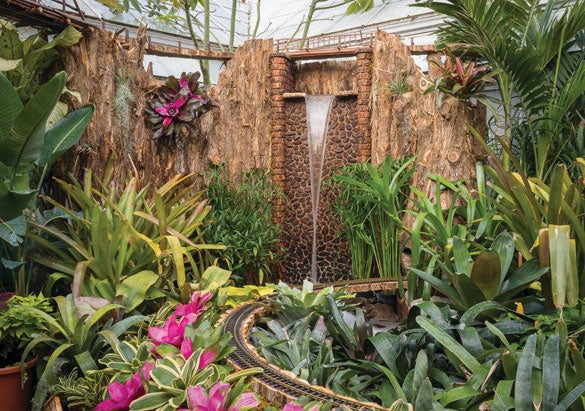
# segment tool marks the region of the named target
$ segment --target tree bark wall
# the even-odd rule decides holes
[[[214,99],[219,103],[219,108],[211,111],[202,117],[202,133],[207,136],[209,144],[207,158],[214,163],[225,163],[231,177],[236,178],[243,172],[256,168],[269,168],[271,155],[270,144],[271,79],[269,65],[272,52],[272,40],[253,40],[239,46],[234,56],[227,64],[225,69],[221,72],[213,94]]]
[[[111,155],[116,157],[113,176],[116,183],[122,184],[130,173],[137,173],[142,182],[158,187],[177,173],[195,173],[198,177],[197,186],[203,187],[205,172],[212,163],[225,162],[232,178],[255,167],[269,168],[270,160],[269,127],[270,105],[270,83],[269,58],[272,48],[272,40],[251,41],[240,47],[220,75],[217,87],[210,92],[218,106],[197,119],[202,133],[184,139],[184,148],[178,148],[172,140],[162,137],[157,141],[151,139],[152,132],[145,124],[143,111],[146,106],[146,97],[161,84],[142,67],[146,40],[144,33],[129,45],[122,45],[112,32],[97,29],[86,34],[79,44],[63,51],[64,70],[69,74],[68,89],[81,93],[83,104],[71,99],[70,104],[75,107],[91,102],[96,106],[94,117],[78,145],[63,157],[53,172],[61,177],[68,171],[81,178],[84,169],[91,167],[96,175],[101,175]],[[115,96],[122,75],[131,76],[130,87],[132,99],[128,101],[131,121],[125,126],[116,120]],[[193,72],[197,70],[197,61],[193,60]]]
[[[467,124],[474,126],[482,136],[486,136],[486,112],[484,106],[475,106],[435,92],[424,95],[425,90],[431,85],[433,80],[424,75],[411,57],[407,47],[402,42],[399,37],[379,30],[373,46],[371,115],[372,121],[372,161],[376,164],[382,163],[386,155],[396,158],[405,155],[417,155],[416,168],[412,183],[428,196],[433,197],[434,183],[426,178],[427,173],[435,173],[450,180],[462,179],[469,182],[475,177],[475,162],[484,156],[481,148],[467,128]],[[402,75],[406,75],[406,80],[411,90],[397,96],[391,92],[391,87]],[[448,207],[451,198],[446,195],[442,200],[443,207]]]

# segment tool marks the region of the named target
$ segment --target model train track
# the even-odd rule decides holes
[[[312,385],[305,381],[298,378],[289,371],[282,370],[268,363],[257,352],[250,341],[250,332],[259,317],[265,314],[267,310],[265,306],[255,303],[245,303],[232,310],[223,318],[224,332],[230,332],[233,337],[231,343],[235,349],[228,357],[228,361],[238,370],[257,368],[263,371],[253,377],[255,389],[261,393],[274,403],[284,403],[288,401],[293,401],[302,396],[312,401],[331,402],[334,407],[339,407],[343,409],[360,411],[375,410],[385,410],[378,404],[361,402],[353,398],[340,395],[327,388]],[[349,292],[388,289],[397,289],[395,281],[375,279],[378,281],[364,280],[343,284]]]

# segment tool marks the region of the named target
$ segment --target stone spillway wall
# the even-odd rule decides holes
[[[289,250],[284,264],[287,280],[298,283],[309,276],[311,269],[312,235],[313,229],[309,161],[307,138],[306,105],[304,99],[294,98],[285,102],[286,131],[285,152],[285,189],[286,203],[283,227],[285,234],[283,245]],[[344,165],[358,161],[356,102],[355,96],[335,97],[330,113],[323,167],[323,183],[321,187],[317,224],[317,269],[320,282],[329,282],[350,278],[350,266],[349,251],[346,243],[339,235],[341,228],[338,221],[330,212],[330,205],[337,195],[327,181]]]

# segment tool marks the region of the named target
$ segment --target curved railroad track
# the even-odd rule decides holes
[[[253,377],[253,383],[255,390],[272,402],[278,404],[283,404],[303,396],[312,401],[331,402],[333,406],[343,409],[360,411],[383,410],[387,409],[373,403],[363,403],[353,398],[340,395],[324,387],[312,385],[305,381],[298,378],[288,371],[280,369],[268,363],[257,352],[250,341],[250,331],[256,322],[267,310],[266,306],[248,302],[237,307],[226,314],[221,321],[224,325],[224,333],[230,332],[233,337],[230,344],[236,348],[228,357],[228,362],[238,370],[243,370],[253,368],[259,368],[263,371]],[[396,281],[375,279],[377,280],[362,280],[343,284],[349,292],[389,289],[397,289]]]

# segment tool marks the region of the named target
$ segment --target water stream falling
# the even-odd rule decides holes
[[[317,258],[317,221],[319,200],[323,167],[329,116],[334,96],[332,95],[305,95],[309,156],[310,179],[313,228],[311,270],[311,280],[314,284],[318,282]]]

